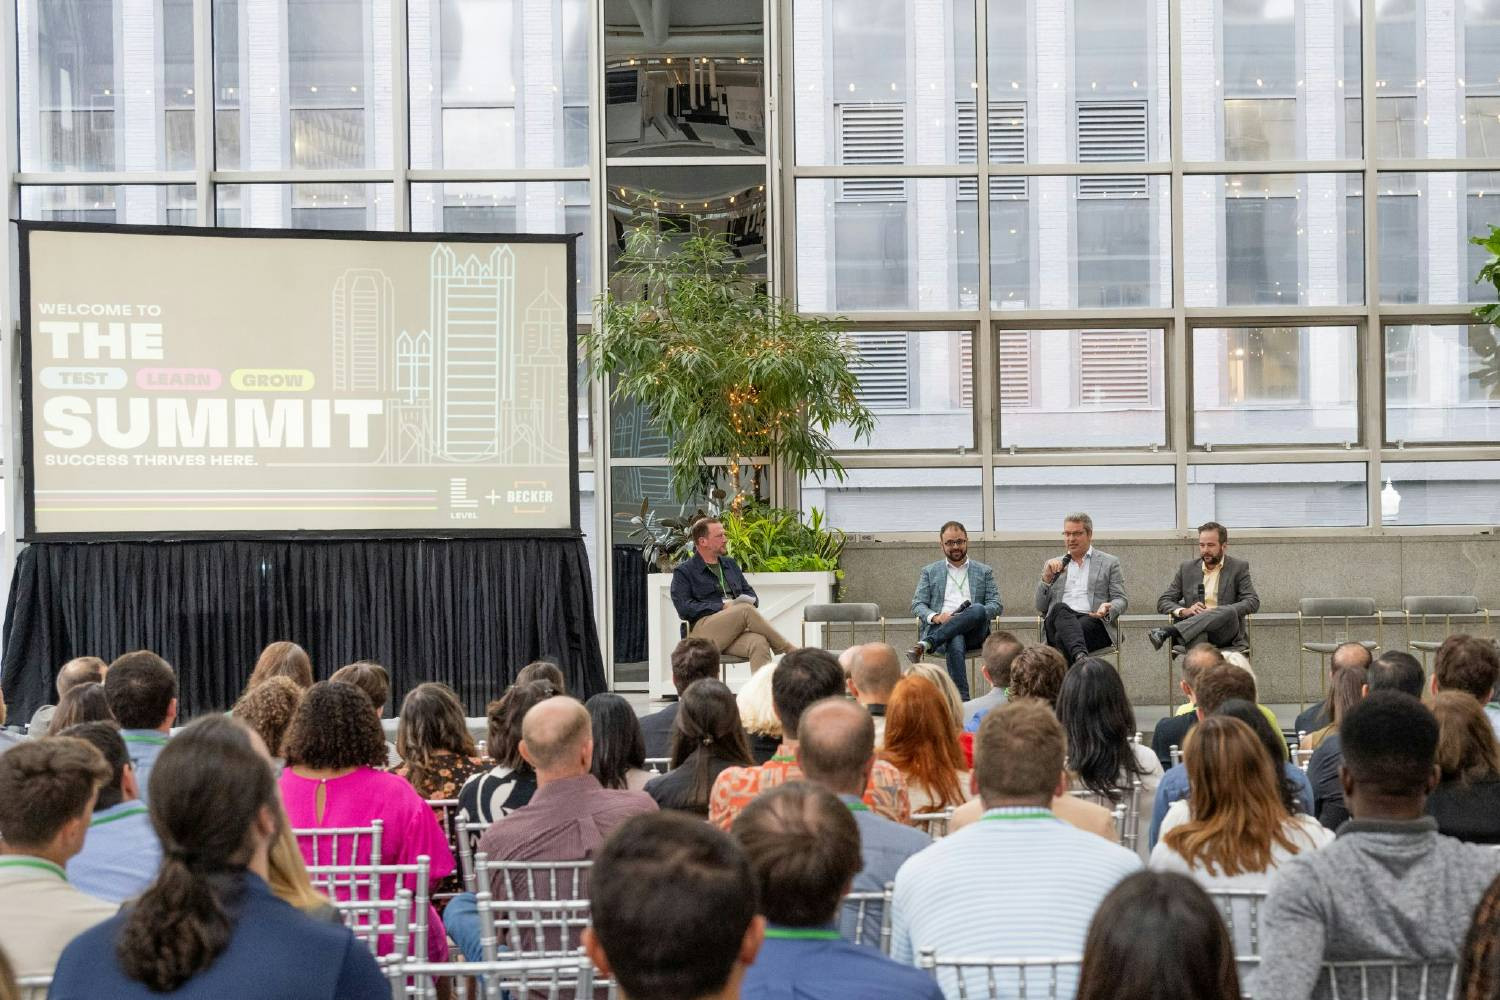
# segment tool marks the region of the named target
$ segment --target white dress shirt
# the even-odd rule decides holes
[[[1065,586],[1063,596],[1063,602],[1075,611],[1084,614],[1089,614],[1095,609],[1090,606],[1090,596],[1088,590],[1088,580],[1090,560],[1094,552],[1091,546],[1086,552],[1081,563],[1077,562],[1071,558],[1067,558]]]
[[[971,599],[969,591],[969,563],[966,557],[963,564],[955,568],[951,562],[945,565],[946,579],[943,603],[939,613],[954,613],[963,602]]]

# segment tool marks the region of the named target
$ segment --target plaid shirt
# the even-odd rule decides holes
[[[789,782],[803,780],[803,774],[795,759],[795,752],[783,741],[774,757],[764,765],[749,767],[732,767],[723,771],[716,779],[711,792],[709,807],[709,822],[726,832],[741,810],[758,795]],[[863,800],[873,811],[899,823],[910,823],[911,809],[905,780],[897,769],[887,761],[876,761]]]

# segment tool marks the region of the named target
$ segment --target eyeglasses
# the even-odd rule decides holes
[[[942,542],[943,547],[949,547],[961,545],[966,545],[967,541],[966,539],[953,539]]]
[[[1081,531],[1065,531],[1063,533],[1063,538],[1079,538],[1087,536],[1087,532]]]

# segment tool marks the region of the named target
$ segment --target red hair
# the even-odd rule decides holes
[[[936,685],[919,675],[904,677],[895,687],[887,705],[883,751],[880,756],[894,765],[911,781],[925,786],[938,808],[961,805],[966,799],[958,780],[958,772],[966,770],[965,760],[945,697]]]

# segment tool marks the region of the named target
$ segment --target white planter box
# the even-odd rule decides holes
[[[796,573],[751,573],[745,575],[758,596],[760,612],[783,636],[793,643],[802,644],[802,610],[808,604],[832,603],[835,578],[833,572],[800,572]],[[655,701],[676,694],[671,677],[670,655],[680,638],[681,621],[672,603],[670,594],[671,574],[652,573],[647,575],[647,605],[649,662],[649,696]],[[735,690],[751,676],[749,663],[727,665],[728,683]],[[810,645],[820,645],[823,638],[823,624],[808,624],[806,642]]]

